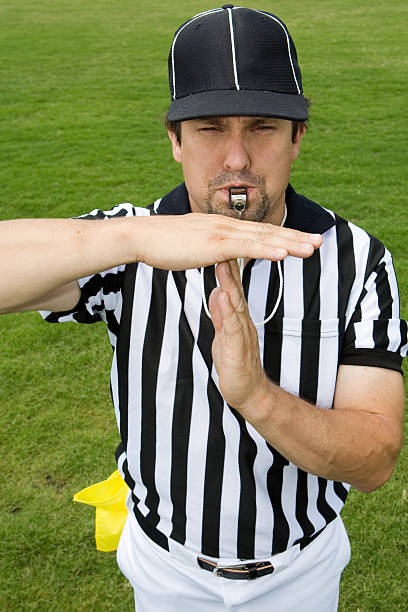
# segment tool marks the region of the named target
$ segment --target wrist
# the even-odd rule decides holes
[[[276,385],[268,379],[265,373],[263,373],[262,377],[256,385],[251,395],[241,408],[239,411],[245,419],[249,422],[256,428],[260,427],[265,422],[270,420],[274,404],[276,403]]]
[[[143,217],[127,217],[120,219],[113,219],[108,222],[103,222],[104,228],[106,232],[104,244],[109,245],[109,249],[116,264],[122,264],[143,261],[144,251],[144,242],[143,238],[144,234],[143,221]]]

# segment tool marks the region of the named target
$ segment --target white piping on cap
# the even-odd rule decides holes
[[[197,19],[205,15],[223,11],[225,9],[219,8],[213,9],[198,14],[193,17],[183,26],[180,29],[175,36],[173,42],[171,51],[173,80],[173,99],[176,100],[176,78],[175,71],[174,52],[175,44],[180,33],[190,24]],[[302,92],[297,79],[293,64],[290,46],[288,31],[280,20],[273,16],[265,12],[254,9],[249,9],[262,14],[270,18],[280,25],[284,32],[286,37],[289,57],[294,80],[299,94],[303,93]],[[237,72],[235,52],[235,44],[232,20],[232,10],[237,10],[244,7],[234,7],[228,9],[230,26],[233,60],[235,83],[238,90],[240,89]]]
[[[232,50],[233,68],[235,84],[237,90],[240,90],[240,85],[239,85],[237,68],[236,59],[235,40],[235,36],[232,18],[232,12],[231,8],[228,8],[229,24],[230,30],[231,44]]]
[[[298,92],[298,94],[301,94],[302,92],[297,79],[296,76],[293,63],[290,47],[289,35],[287,30],[281,21],[275,17],[269,14],[262,11],[256,11],[270,18],[280,25],[284,32],[286,37],[288,50],[293,76]],[[255,10],[257,9],[253,9],[251,10]]]
[[[182,26],[175,36],[173,42],[171,51],[172,61],[173,86],[173,99],[176,100],[176,80],[175,69],[174,54],[175,44],[181,32],[189,25],[194,21],[202,16],[222,11],[224,9],[213,9],[200,13],[191,18],[187,23]]]

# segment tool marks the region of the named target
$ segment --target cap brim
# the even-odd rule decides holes
[[[172,101],[168,113],[168,121],[181,121],[203,117],[224,116],[267,116],[299,121],[306,121],[308,117],[308,109],[306,100],[302,94],[286,94],[267,91],[245,90],[220,90],[216,91],[210,91],[194,94]]]

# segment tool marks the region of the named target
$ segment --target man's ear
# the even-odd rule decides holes
[[[300,146],[302,139],[306,131],[306,126],[302,123],[300,123],[294,140],[292,144],[292,161],[296,160],[299,154]]]
[[[178,140],[177,136],[176,135],[173,131],[169,130],[168,131],[169,138],[170,140],[172,145],[172,149],[173,157],[176,162],[181,163],[181,144]]]

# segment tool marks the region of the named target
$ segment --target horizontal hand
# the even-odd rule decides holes
[[[137,233],[128,226],[130,240],[137,239],[135,258],[152,266],[164,269],[180,270],[206,266],[240,257],[257,259],[280,260],[289,255],[302,258],[311,256],[315,249],[320,247],[323,238],[317,234],[310,234],[270,224],[238,220],[222,216],[197,213],[191,213],[186,215],[178,216],[139,217],[133,219]],[[123,223],[130,221],[126,219]]]
[[[309,257],[321,243],[321,236],[305,234],[297,231],[268,224],[243,221],[216,215],[193,213],[187,215],[132,217],[101,221],[50,219],[0,221],[0,269],[2,273],[3,287],[0,299],[0,312],[35,309],[68,310],[76,304],[79,298],[79,288],[74,280],[118,265],[139,261],[155,267],[171,270],[182,270],[210,265],[239,257],[281,260],[289,254],[298,257]]]

